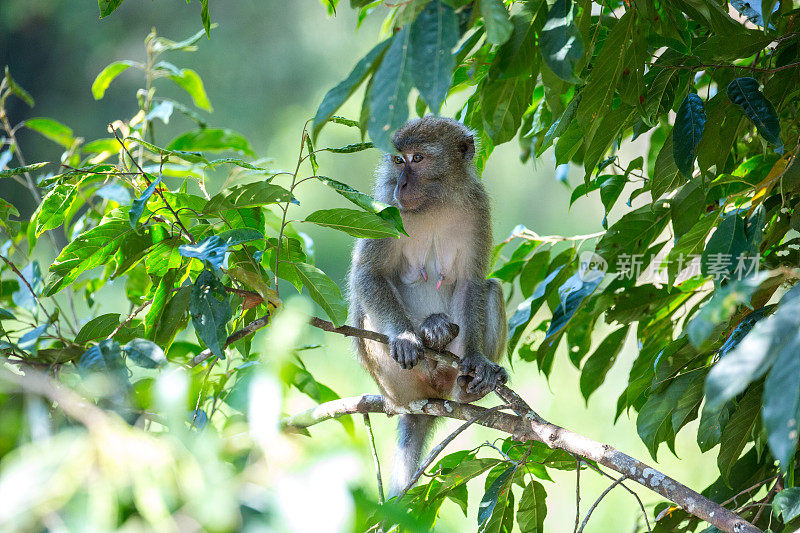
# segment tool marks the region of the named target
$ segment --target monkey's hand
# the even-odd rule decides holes
[[[459,333],[459,326],[451,321],[447,315],[442,313],[436,313],[429,316],[424,320],[420,328],[421,337],[425,346],[438,351],[442,351]]]
[[[410,369],[423,359],[423,343],[419,336],[412,331],[406,331],[394,336],[390,337],[390,350],[392,358],[404,369]]]
[[[464,356],[461,360],[459,367],[460,374],[458,378],[458,383],[465,392],[469,395],[474,395],[478,398],[482,397],[492,391],[497,385],[505,384],[508,378],[506,370],[501,366],[489,360],[481,354],[477,353]]]

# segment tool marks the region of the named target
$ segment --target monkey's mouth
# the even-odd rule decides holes
[[[407,212],[411,212],[420,210],[424,205],[426,201],[425,196],[417,196],[411,197],[405,196],[402,198],[395,197],[396,202],[400,211]]]

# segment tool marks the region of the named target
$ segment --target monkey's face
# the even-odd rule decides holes
[[[408,150],[390,156],[391,165],[397,178],[394,190],[394,198],[401,211],[421,211],[432,200],[439,196],[438,189],[442,188],[433,177],[434,175],[432,165],[435,161],[429,150],[425,151],[419,150]]]
[[[443,204],[447,196],[467,188],[470,179],[468,170],[473,167],[474,144],[472,132],[455,120],[439,117],[427,116],[409,122],[397,131],[392,140],[397,152],[387,156],[385,164],[387,184],[393,187],[393,198],[397,206],[404,212],[420,212],[434,206]]]

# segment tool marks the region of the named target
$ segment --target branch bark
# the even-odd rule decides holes
[[[560,449],[596,462],[613,470],[668,499],[688,512],[727,533],[762,533],[760,529],[751,524],[732,511],[716,503],[650,466],[610,446],[546,421],[530,409],[521,397],[503,384],[494,391],[517,413],[488,412],[487,408],[445,400],[432,399],[413,402],[405,407],[393,409],[378,395],[365,395],[328,402],[286,419],[281,424],[287,429],[307,427],[329,419],[352,413],[425,414],[467,421],[474,420],[478,424],[508,433],[521,440],[536,440],[554,449]],[[336,327],[331,323],[315,317],[310,320],[310,324],[326,331],[388,343],[388,338],[382,334],[348,326]],[[426,349],[425,356],[445,364],[456,365],[459,358],[450,352],[437,352]]]

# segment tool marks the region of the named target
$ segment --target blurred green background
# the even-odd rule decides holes
[[[303,123],[313,115],[324,93],[345,77],[354,64],[377,40],[384,9],[370,16],[357,32],[355,12],[343,1],[335,18],[317,1],[221,0],[211,3],[211,19],[219,25],[194,53],[173,52],[165,59],[196,70],[202,77],[215,113],[205,116],[209,124],[233,128],[247,137],[258,155],[273,158],[277,168],[294,167]],[[37,105],[32,110],[14,98],[9,101],[12,124],[36,116],[54,117],[87,141],[107,136],[107,123],[136,113],[135,90],[142,85],[141,74],[130,69],[111,85],[102,101],[93,100],[90,83],[105,65],[117,59],[144,59],[143,39],[153,27],[161,35],[179,41],[200,29],[200,5],[179,0],[128,0],[111,16],[100,21],[96,2],[89,0],[1,0],[0,5],[0,63],[8,65],[14,78],[34,96]],[[357,420],[355,438],[348,436],[339,424],[328,423],[312,428],[313,439],[297,437],[292,455],[300,466],[278,482],[279,502],[293,518],[286,528],[295,531],[320,531],[320,517],[334,531],[347,526],[349,503],[344,487],[360,484],[374,491],[373,466],[362,424]],[[496,148],[482,176],[493,200],[495,240],[504,239],[517,224],[523,224],[541,234],[584,234],[601,230],[602,208],[598,197],[581,198],[568,210],[570,189],[556,179],[551,152],[538,161],[522,165],[516,141]],[[611,424],[617,397],[624,386],[635,346],[627,346],[606,382],[585,406],[579,391],[577,372],[560,352],[549,382],[540,377],[533,366],[518,363],[511,371],[512,386],[547,419],[648,461],[648,453],[636,434],[635,421],[623,416],[616,425]],[[378,391],[356,361],[346,339],[309,331],[308,344],[319,342],[324,347],[301,354],[313,375],[343,396]],[[690,430],[680,433],[676,448],[681,461],[661,450],[659,469],[698,490],[715,479],[715,451],[701,457]],[[317,264],[344,288],[352,239],[341,233],[302,226],[313,239]],[[369,150],[353,154],[321,154],[320,173],[368,191],[378,154]],[[619,489],[610,494],[596,510],[586,531],[602,532],[633,531],[640,517],[635,499]],[[572,531],[574,518],[575,474],[555,472],[554,483],[544,483],[548,492],[548,531]],[[470,531],[476,527],[475,511],[483,489],[474,482],[470,487],[470,516],[465,517],[454,503],[445,503],[438,531]],[[54,160],[61,149],[38,135],[23,130],[18,137],[29,161]],[[315,209],[344,203],[332,192],[310,186],[300,193],[304,204],[290,212],[296,218]],[[394,421],[373,417],[385,480],[390,472]],[[329,124],[323,131],[316,146],[339,146],[358,141],[353,130]],[[581,478],[583,514],[609,483],[586,471]],[[163,145],[192,123],[175,112],[168,126],[157,123],[155,143]],[[32,208],[27,193],[10,180],[3,180],[0,194],[29,215]],[[470,448],[500,435],[487,430],[469,428],[448,449]],[[102,312],[127,312],[121,298],[101,298]],[[312,401],[298,394],[288,405],[291,412],[309,407]],[[357,119],[360,91],[340,113]],[[159,86],[159,95],[186,97],[168,82]],[[264,334],[258,334],[253,349],[268,354]],[[640,490],[645,505],[661,501],[654,494]],[[568,180],[575,185],[582,180],[582,171],[573,168]],[[453,114],[460,102],[447,103],[444,114]],[[440,426],[439,436],[448,428],[457,426],[456,422]]]

